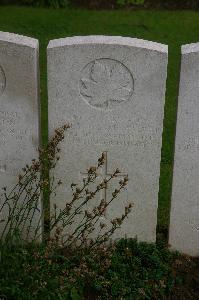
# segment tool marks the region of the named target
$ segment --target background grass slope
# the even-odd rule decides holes
[[[0,30],[12,32],[37,38],[40,42],[41,101],[42,113],[42,136],[44,144],[47,139],[47,120],[48,116],[47,109],[47,93],[46,48],[50,39],[58,38],[76,35],[89,35],[93,34],[116,35],[134,37],[164,43],[169,45],[169,61],[164,126],[162,154],[160,183],[158,220],[159,230],[162,230],[168,226],[171,189],[173,154],[174,144],[178,89],[180,61],[180,46],[183,44],[199,42],[199,12],[189,11],[147,11],[143,10],[135,11],[127,11],[123,10],[111,11],[94,11],[74,9],[56,10],[50,9],[0,6]]]

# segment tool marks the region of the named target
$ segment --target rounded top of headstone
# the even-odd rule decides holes
[[[181,49],[181,53],[183,54],[187,54],[197,52],[199,52],[199,43],[192,43],[190,44],[182,45]]]
[[[59,47],[60,47],[85,44],[105,44],[125,46],[141,48],[166,53],[168,53],[168,46],[163,44],[149,41],[141,39],[127,37],[115,36],[114,36],[92,35],[90,36],[77,36],[58,39],[52,40],[49,42],[48,49]]]
[[[38,48],[39,44],[38,40],[33,38],[28,37],[21,35],[16,34],[7,32],[4,32],[0,31],[0,41],[11,43],[19,45],[27,46],[33,48]]]

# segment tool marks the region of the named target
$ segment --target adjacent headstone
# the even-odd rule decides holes
[[[129,183],[127,189],[122,192],[119,197],[110,207],[105,218],[110,219],[115,216],[119,217],[124,211],[124,207],[129,201],[134,203],[133,211],[114,237],[136,237],[143,241],[156,241],[156,227],[162,134],[167,70],[167,46],[152,42],[130,38],[101,36],[89,36],[87,37],[74,37],[50,41],[48,48],[48,82],[49,104],[49,136],[53,135],[54,129],[68,122],[73,126],[67,133],[65,139],[61,146],[61,157],[55,171],[55,177],[62,179],[64,186],[57,191],[57,195],[51,199],[51,204],[56,203],[58,207],[64,209],[66,201],[70,200],[72,196],[70,186],[72,182],[79,183],[86,174],[86,169],[94,164],[101,153],[105,153],[106,162],[100,173],[103,180],[118,167],[123,174],[129,174]],[[110,199],[110,195],[114,188],[114,184],[108,186],[108,190],[98,196],[102,198]]]
[[[199,255],[199,170],[199,43],[182,46],[182,54],[181,73],[178,106],[177,128],[176,135],[175,150],[172,197],[170,223],[170,235],[169,242],[172,248],[187,254],[195,256]]]
[[[4,32],[0,32],[0,188],[7,186],[8,191],[15,185],[18,180],[18,176],[21,172],[21,170],[26,164],[30,164],[32,159],[38,156],[37,148],[39,147],[39,75],[38,60],[39,46],[37,40],[31,38]],[[5,219],[2,215],[5,211],[2,211],[0,220]],[[40,209],[38,206],[38,217],[40,217]],[[2,222],[1,227],[5,225]]]

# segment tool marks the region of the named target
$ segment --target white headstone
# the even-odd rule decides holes
[[[30,164],[32,159],[38,156],[37,150],[39,146],[39,79],[38,58],[39,48],[38,41],[31,38],[4,32],[0,32],[0,188],[6,186],[10,190],[16,183],[21,170],[26,164]]]
[[[123,174],[129,174],[129,186],[111,206],[106,215],[107,219],[121,216],[128,201],[135,203],[133,211],[115,237],[133,237],[137,236],[140,241],[155,241],[157,212],[162,132],[167,66],[167,46],[160,44],[131,38],[100,36],[89,36],[87,37],[74,37],[50,41],[48,48],[48,81],[49,103],[49,132],[51,137],[56,128],[67,122],[71,123],[72,127],[67,133],[61,148],[61,158],[56,169],[56,177],[62,179],[65,186],[60,189],[55,198],[51,199],[51,204],[56,203],[59,207],[63,208],[66,199],[71,199],[72,195],[70,188],[72,182],[80,182],[87,168],[95,163],[102,152],[106,152],[106,162],[104,167],[101,171],[101,176],[104,178],[118,167]],[[107,193],[99,196],[109,198],[115,183],[109,187]]]
[[[172,197],[170,223],[170,235],[169,242],[172,248],[187,254],[195,256],[199,255],[199,172],[199,43],[182,46],[182,52],[181,73],[178,106],[177,126],[175,148],[174,171],[173,180]]]

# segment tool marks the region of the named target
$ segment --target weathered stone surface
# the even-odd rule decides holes
[[[120,216],[124,211],[124,206],[129,201],[134,203],[134,210],[114,237],[126,236],[131,237],[137,236],[140,241],[155,241],[156,235],[156,227],[160,162],[163,117],[167,67],[167,46],[161,44],[130,38],[98,36],[90,36],[88,37],[74,37],[51,41],[48,47],[48,82],[49,104],[49,133],[51,137],[55,129],[67,122],[72,123],[72,128],[68,132],[64,141],[61,146],[61,158],[55,172],[55,177],[63,180],[64,185],[51,200],[51,204],[56,203],[60,208],[64,208],[65,202],[70,200],[72,196],[70,186],[72,182],[81,182],[87,168],[95,163],[103,151],[106,155],[106,163],[101,172],[101,177],[104,178],[118,167],[123,174],[128,174],[129,178],[128,188],[122,192],[118,199],[113,203],[107,212],[105,220]],[[100,195],[98,200],[103,198],[110,199],[110,195],[115,186],[115,181],[113,185],[109,185],[108,190]]]
[[[175,150],[174,169],[172,195],[170,227],[170,235],[169,242],[172,248],[193,256],[199,255],[199,185],[198,181],[199,175],[199,96],[199,43],[182,46],[182,53],[181,74],[178,104],[178,112]]]
[[[39,145],[39,81],[38,58],[39,45],[37,40],[30,38],[4,32],[0,32],[0,188],[7,186],[9,190],[17,181],[22,168],[27,164],[31,163],[32,159],[37,157],[37,149]]]

